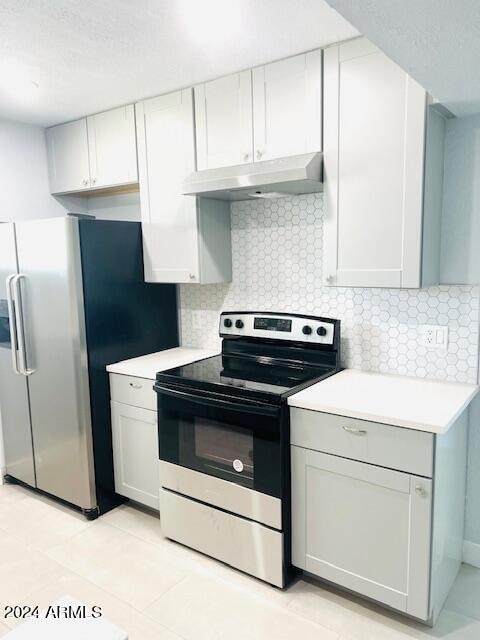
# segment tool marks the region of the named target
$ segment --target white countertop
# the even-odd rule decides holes
[[[122,361],[108,365],[106,368],[108,372],[113,373],[126,375],[154,380],[157,372],[184,365],[206,358],[217,355],[220,351],[183,347],[177,347]]]
[[[440,434],[445,433],[474,397],[478,390],[477,385],[442,382],[402,376],[364,372],[348,368],[289,397],[287,402],[290,406],[403,427]]]

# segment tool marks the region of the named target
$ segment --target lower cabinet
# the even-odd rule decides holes
[[[291,407],[292,557],[293,565],[313,575],[345,588],[430,624],[436,621],[460,568],[463,547],[468,413],[464,411],[445,434],[440,435],[374,422]]]
[[[117,493],[157,510],[159,506],[158,481],[158,441],[157,412],[152,410],[112,401],[111,405],[112,415],[112,430],[115,480],[115,488]]]
[[[292,446],[293,514],[293,564],[318,576],[422,619],[428,618],[432,480],[302,448]]]

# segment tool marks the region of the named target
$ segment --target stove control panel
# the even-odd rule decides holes
[[[307,316],[282,314],[276,314],[268,312],[223,312],[220,317],[220,328],[219,332],[221,336],[241,336],[294,341],[329,345],[333,345],[335,341],[335,331],[338,321],[330,319]]]

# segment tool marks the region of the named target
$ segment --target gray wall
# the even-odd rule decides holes
[[[442,247],[442,267],[441,274],[442,282],[450,284],[480,283],[480,115],[471,117],[449,120],[447,124],[445,147],[445,178]]]
[[[480,280],[480,114],[472,117],[451,120],[447,123],[445,169],[444,204],[442,224],[442,267],[441,271],[442,283],[467,283],[478,284]],[[480,399],[478,395],[470,410],[469,453],[467,483],[467,511],[465,539],[480,545]]]

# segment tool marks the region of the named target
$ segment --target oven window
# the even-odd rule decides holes
[[[281,441],[282,420],[280,407],[259,407],[258,411],[243,407],[241,400],[236,403],[220,398],[197,394],[187,394],[181,389],[178,397],[168,389],[158,394],[158,408],[159,454],[161,460],[228,481],[277,498],[282,495],[283,479],[283,465]]]
[[[179,463],[183,466],[236,483],[253,489],[254,482],[253,435],[252,430],[229,424],[224,426],[220,421],[205,418],[195,417],[193,421],[181,421],[179,425]]]

